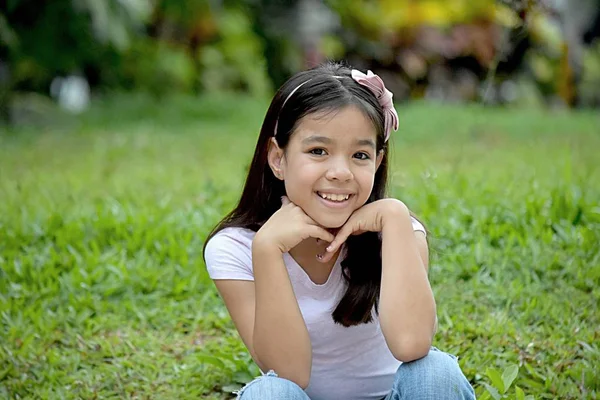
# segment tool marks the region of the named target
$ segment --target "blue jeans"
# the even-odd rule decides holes
[[[455,356],[449,354],[432,347],[428,355],[421,359],[411,362],[401,364],[396,373],[394,383],[390,393],[382,400],[451,400],[470,400],[475,399],[474,390],[462,372]],[[238,400],[311,400],[298,385],[290,381],[279,377],[272,371],[246,385],[238,394]]]

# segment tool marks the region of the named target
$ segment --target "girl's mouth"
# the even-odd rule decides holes
[[[321,202],[328,207],[333,208],[344,208],[348,204],[350,199],[355,195],[353,194],[336,194],[321,192],[315,192]]]

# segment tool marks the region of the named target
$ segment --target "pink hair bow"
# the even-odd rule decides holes
[[[388,141],[392,128],[394,131],[398,131],[399,122],[398,115],[393,105],[393,95],[390,91],[386,89],[384,83],[380,77],[369,70],[366,75],[358,70],[354,69],[351,72],[352,78],[358,83],[366,87],[375,95],[384,111],[385,121],[385,141]]]

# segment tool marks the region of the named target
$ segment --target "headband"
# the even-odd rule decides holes
[[[373,73],[369,70],[366,75],[358,70],[354,69],[351,72],[352,78],[361,85],[366,87],[374,94],[383,110],[385,119],[384,122],[385,141],[387,142],[390,136],[391,130],[397,131],[399,124],[398,115],[393,104],[393,95],[390,91],[386,89],[382,79],[377,75]]]
[[[384,114],[384,140],[386,143],[390,136],[391,130],[397,131],[399,124],[398,115],[393,105],[393,95],[390,91],[386,89],[382,79],[377,75],[371,72],[370,70],[365,74],[355,69],[352,69],[351,74],[352,78],[359,84],[367,88],[374,94],[383,110]],[[311,79],[306,80],[293,89],[284,101],[280,110],[283,109],[286,103],[297,90],[305,84],[309,82]],[[277,134],[278,120],[276,120],[274,131],[274,136]],[[335,78],[342,78],[342,76],[332,76]]]

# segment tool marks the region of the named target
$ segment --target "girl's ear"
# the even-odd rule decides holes
[[[274,137],[269,140],[268,157],[268,162],[271,169],[273,173],[278,179],[283,180],[284,178],[284,171],[283,167],[284,163],[283,160],[284,152],[279,146],[275,138]]]
[[[378,153],[378,154],[376,158],[376,172],[379,167],[383,159],[384,154],[384,150],[382,148]]]

